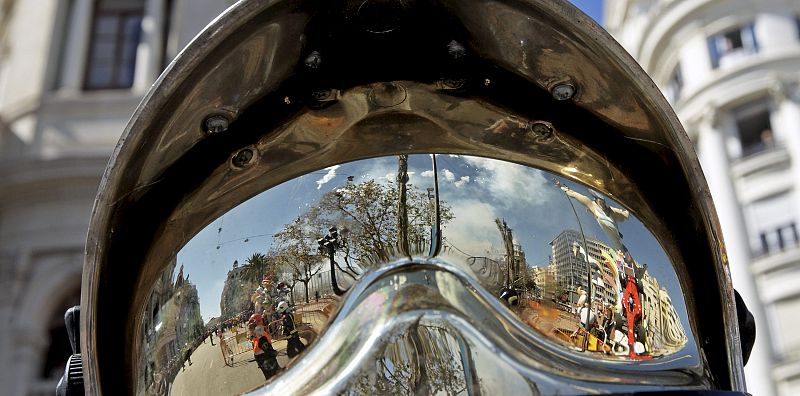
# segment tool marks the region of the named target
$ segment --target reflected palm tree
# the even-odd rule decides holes
[[[274,274],[268,278],[273,282],[277,279],[273,279],[275,270],[275,265],[270,265],[268,257],[266,254],[255,252],[250,255],[245,261],[245,265],[241,272],[242,279],[252,281],[258,283],[267,275]]]

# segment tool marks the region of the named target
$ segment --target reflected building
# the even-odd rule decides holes
[[[536,298],[545,299],[549,301],[555,298],[555,290],[556,286],[555,279],[555,267],[552,263],[546,266],[536,267],[530,268],[530,273],[537,287],[536,290]]]
[[[687,342],[687,336],[670,297],[665,288],[659,289],[660,315],[659,319],[661,324],[663,343],[663,349],[668,349],[677,350]]]
[[[220,309],[222,321],[229,319],[242,312],[251,308],[252,305],[251,298],[252,293],[259,287],[259,277],[255,277],[247,276],[246,265],[239,266],[238,261],[234,261],[232,268],[227,274],[220,299]]]
[[[148,306],[150,309],[142,322],[142,330],[145,335],[141,353],[139,353],[139,365],[145,369],[139,371],[138,383],[148,383],[162,386],[163,381],[170,382],[181,368],[187,356],[203,341],[205,329],[201,315],[197,287],[188,280],[188,275],[184,276],[183,264],[173,280],[172,275],[176,264],[174,260],[162,274],[151,294],[151,299]]]
[[[577,300],[576,291],[578,287],[588,291],[588,273],[586,260],[582,251],[584,239],[578,231],[572,230],[564,230],[550,242],[554,276],[556,287],[571,294]],[[597,239],[586,238],[586,243],[588,247],[589,260],[595,272],[592,277],[593,295],[598,296],[607,301],[615,301],[617,297],[613,276],[599,263],[603,262],[602,252],[612,251],[610,247]]]
[[[660,288],[658,280],[647,272],[645,272],[641,279],[641,283],[643,287],[641,300],[643,308],[643,319],[647,330],[649,347],[653,348],[661,348],[664,343],[661,329]]]
[[[687,336],[676,311],[665,288],[661,286],[658,280],[647,271],[646,266],[640,266],[637,262],[637,268],[642,268],[640,297],[642,305],[643,319],[647,335],[647,350],[656,352],[660,355],[677,352],[687,344]],[[574,230],[564,230],[550,242],[552,253],[552,263],[549,267],[557,289],[563,292],[569,292],[573,303],[579,298],[576,291],[578,287],[587,291],[587,264],[582,251],[583,239],[580,233]],[[593,288],[592,294],[595,298],[599,297],[612,305],[620,298],[622,290],[616,291],[617,283],[611,270],[602,264],[605,260],[603,254],[607,256],[613,251],[609,246],[594,238],[586,238],[589,260],[595,273],[592,280]],[[540,269],[536,278],[546,282],[548,272]]]
[[[668,353],[676,352],[686,344],[687,336],[677,313],[665,288],[661,286],[656,278],[645,272],[641,282],[643,286],[642,300],[644,321],[648,334],[649,347]]]

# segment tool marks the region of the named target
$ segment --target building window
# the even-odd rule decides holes
[[[130,88],[133,83],[136,59],[136,54],[141,34],[141,25],[144,9],[144,1],[126,0],[100,0],[96,4],[92,30],[91,43],[87,64],[84,87],[88,89],[119,89]]]
[[[753,24],[724,31],[709,37],[708,42],[711,55],[712,67],[715,68],[729,64],[758,51],[758,47],[753,28]]]
[[[771,125],[769,104],[765,101],[757,101],[734,109],[733,114],[735,121],[741,147],[741,157],[745,157],[769,150],[775,147],[775,142]]]
[[[786,192],[755,201],[746,206],[745,213],[751,248],[754,256],[761,257],[781,252],[785,250],[794,248],[800,245],[800,231],[792,214],[795,213],[794,194],[790,192]]]
[[[679,98],[684,84],[682,72],[680,62],[675,68],[672,73],[667,83],[665,91],[665,96],[671,104],[675,104]]]
[[[761,245],[761,250],[764,255],[779,252],[784,250],[788,247],[796,247],[800,241],[796,224],[794,221],[787,224],[777,226],[772,229],[761,230],[759,234]]]
[[[800,348],[800,334],[797,330],[800,325],[800,298],[795,297],[775,302],[773,308],[771,324],[774,324],[774,332],[777,333],[777,342],[773,342],[777,354],[782,357],[796,353]]]

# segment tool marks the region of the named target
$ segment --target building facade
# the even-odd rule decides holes
[[[687,343],[688,339],[677,312],[668,296],[665,288],[660,286],[659,281],[647,271],[646,266],[642,267],[636,262],[637,268],[641,269],[641,287],[639,291],[642,305],[643,323],[647,336],[647,350],[659,355],[677,352]],[[587,291],[588,281],[587,277],[588,267],[582,247],[583,239],[580,233],[574,230],[564,230],[551,241],[551,261],[550,270],[557,289],[569,292],[572,304],[580,297],[576,294],[577,287]],[[614,249],[593,238],[585,238],[588,249],[588,260],[593,270],[591,298],[615,306],[620,314],[622,309],[621,301],[624,286],[608,266],[619,268],[620,263],[614,263],[609,260]],[[544,277],[544,271],[539,270],[540,277]]]
[[[565,230],[560,233],[550,242],[552,266],[557,287],[570,293],[573,299],[577,297],[575,293],[578,287],[588,292],[588,268],[583,247],[584,241],[580,233],[574,230]],[[593,268],[592,281],[592,297],[602,298],[606,302],[616,301],[617,297],[613,278],[601,263],[603,262],[602,252],[610,252],[611,248],[598,240],[588,237],[585,242],[588,246],[589,262]]]
[[[800,395],[800,332],[796,331],[800,316],[800,251],[797,225],[800,205],[797,189],[800,184],[800,113],[800,0],[766,0],[757,2],[742,0],[607,0],[605,7],[606,28],[623,45],[651,76],[673,106],[695,146],[719,214],[734,284],[756,317],[758,332],[755,348],[745,369],[750,393],[757,395]]]
[[[0,294],[0,381],[4,395],[50,395],[63,371],[63,365],[70,351],[65,334],[63,315],[67,308],[79,303],[84,246],[92,205],[103,170],[133,110],[165,66],[203,27],[233,2],[225,0],[0,0]]]

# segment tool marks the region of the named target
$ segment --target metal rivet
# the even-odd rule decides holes
[[[319,90],[312,92],[311,97],[314,100],[319,101],[323,101],[329,99],[331,96],[331,91],[326,89],[322,89],[324,90]]]
[[[447,47],[448,53],[453,59],[457,59],[461,58],[466,55],[466,50],[464,46],[456,40],[453,40],[448,43]]]
[[[548,139],[552,137],[554,133],[554,128],[549,123],[542,121],[534,121],[529,124],[529,130],[534,134],[536,138],[544,139]]]
[[[391,107],[396,106],[404,102],[407,98],[407,92],[404,86],[395,82],[383,82],[374,84],[368,95],[370,102],[374,105],[380,107]]]
[[[576,92],[576,87],[570,82],[565,82],[557,84],[553,87],[551,92],[553,97],[557,100],[562,101],[572,99]]]
[[[243,168],[249,165],[254,156],[254,151],[250,148],[245,148],[236,153],[232,158],[231,161],[232,166],[236,168]]]
[[[310,95],[310,100],[308,104],[311,108],[315,109],[319,109],[323,107],[331,105],[338,101],[341,97],[340,92],[336,89],[317,89],[319,90],[312,91]]]
[[[305,65],[308,69],[315,70],[319,68],[322,62],[321,56],[318,51],[312,51],[306,58],[304,62]]]
[[[439,89],[446,90],[459,90],[465,86],[466,80],[464,79],[440,79],[437,85]]]
[[[229,127],[230,122],[228,118],[222,115],[213,115],[206,118],[204,122],[205,131],[209,134],[215,134],[225,132]]]

